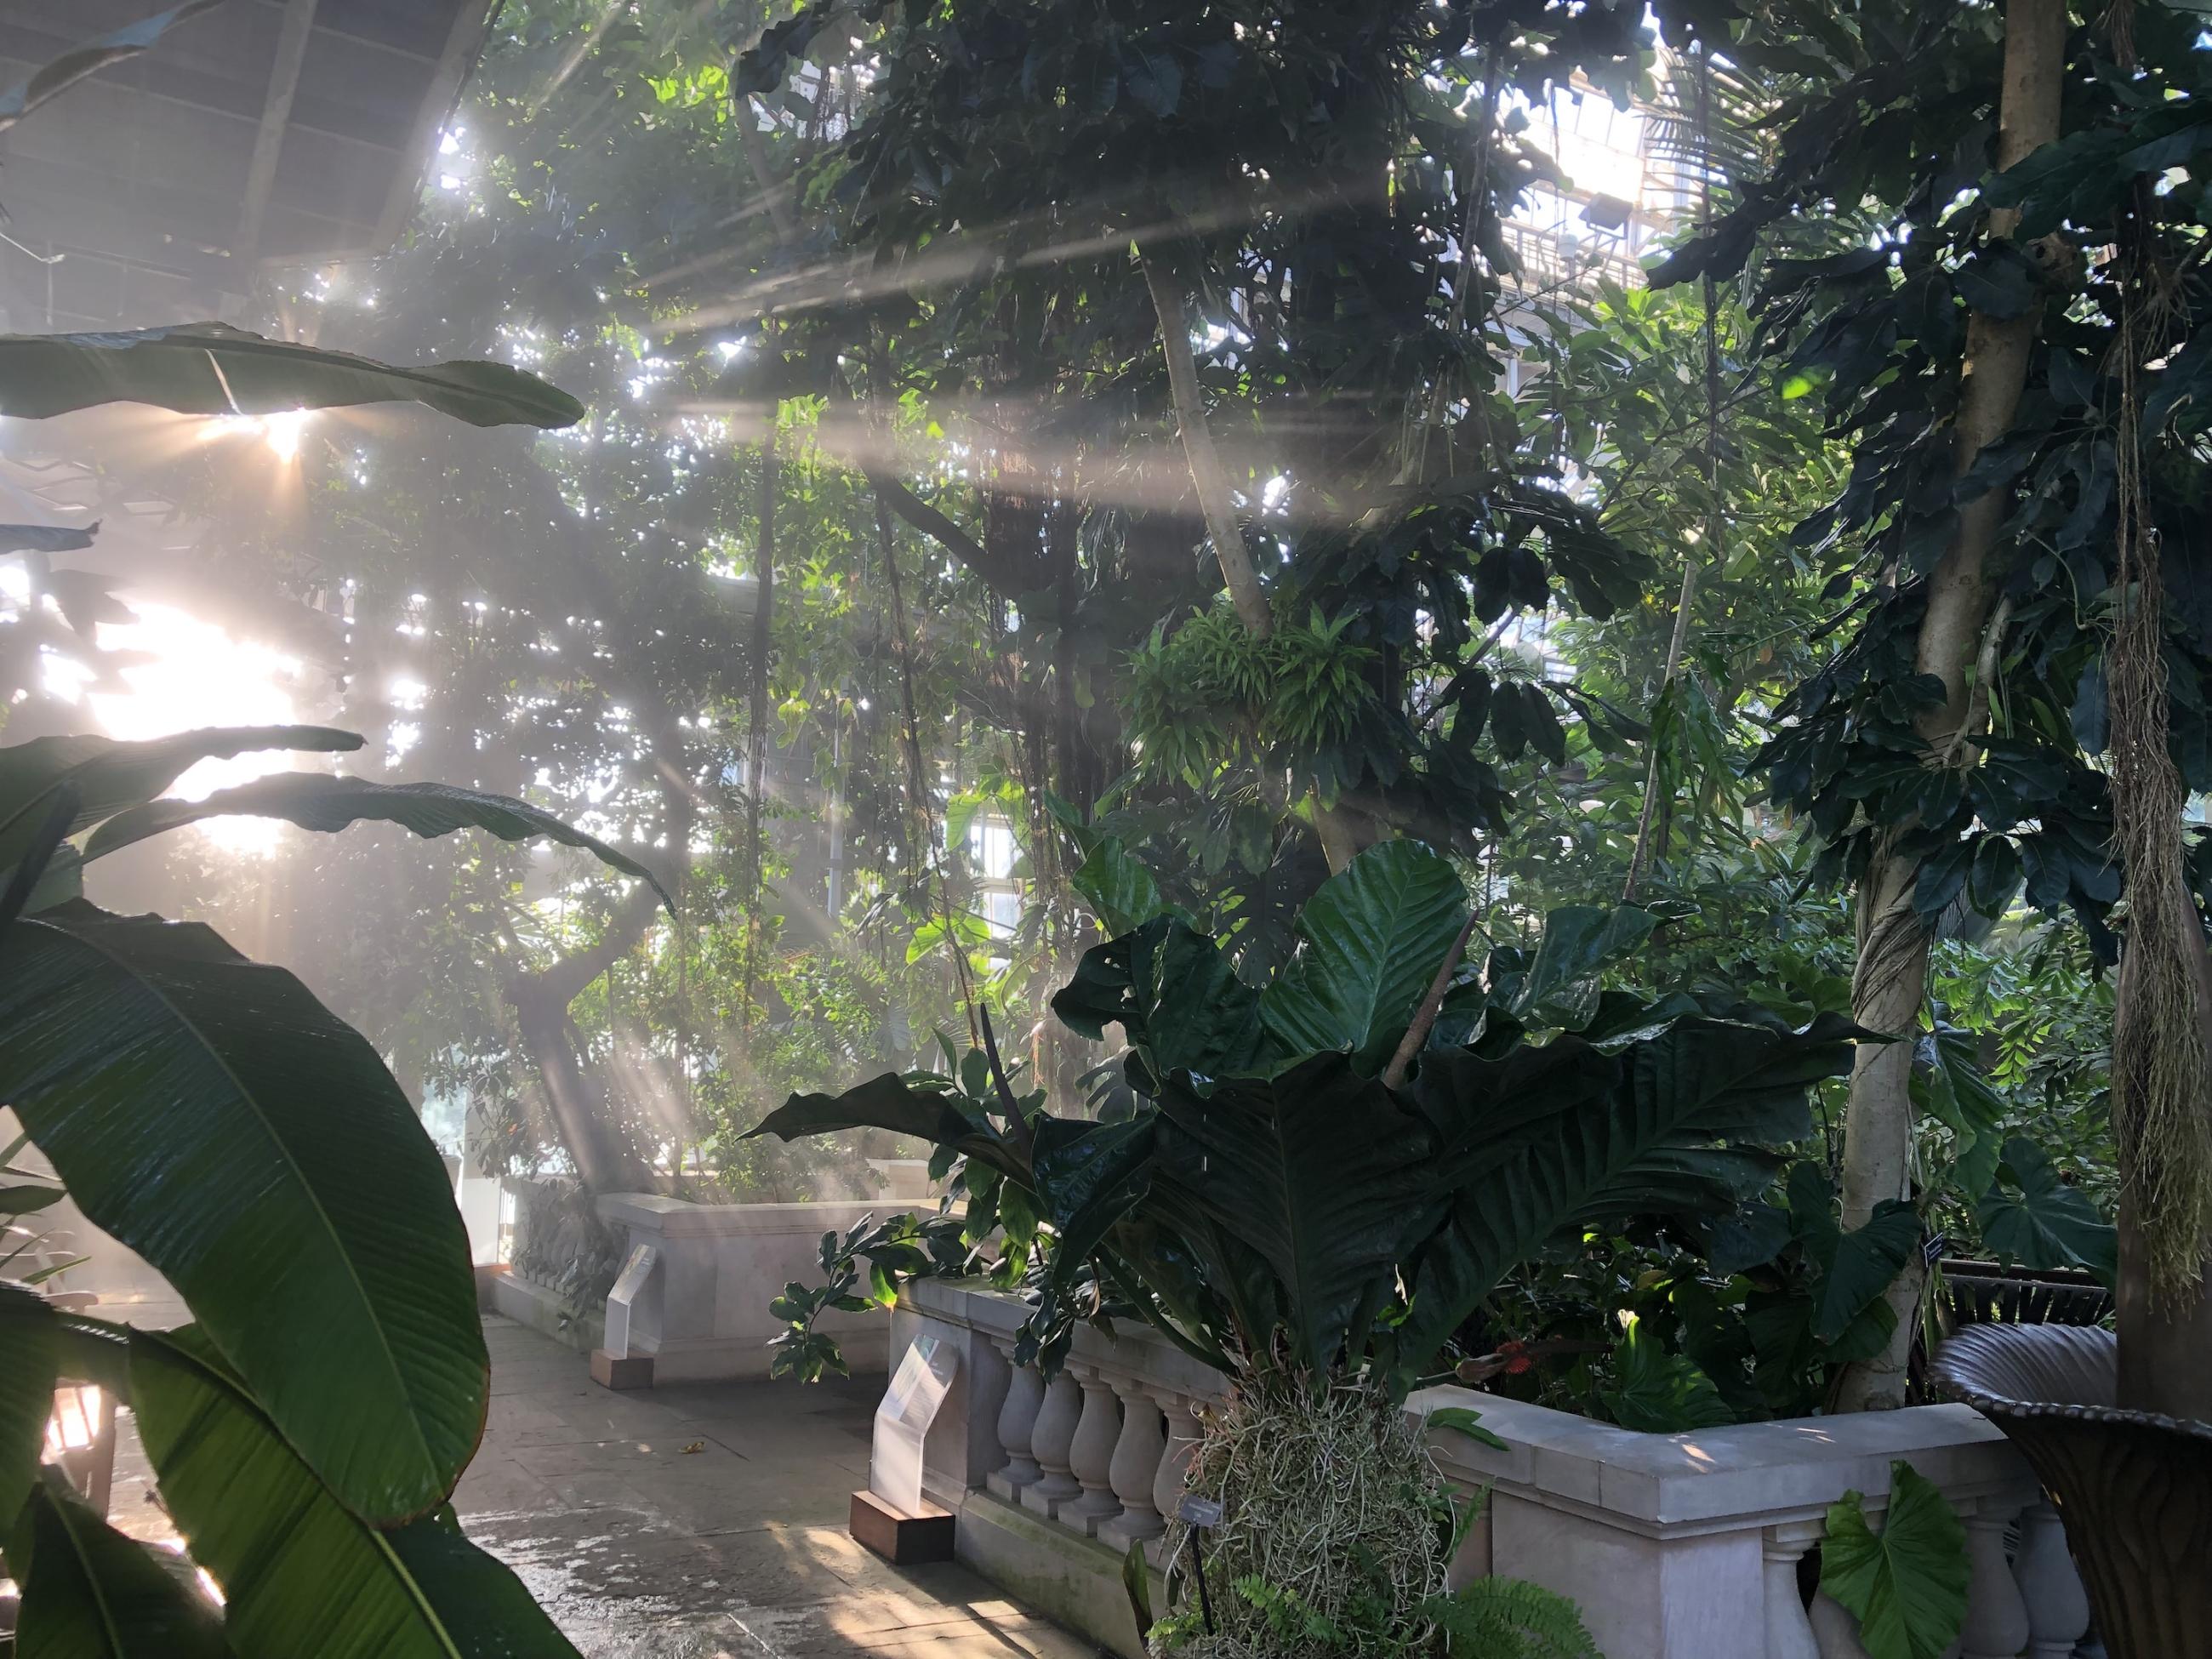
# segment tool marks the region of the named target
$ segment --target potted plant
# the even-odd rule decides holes
[[[1087,892],[1118,936],[1089,951],[1053,1006],[1065,1024],[1093,1038],[1118,1024],[1128,1042],[1119,1095],[1097,1119],[1057,1115],[1018,1093],[994,1044],[958,1060],[950,1077],[883,1075],[840,1096],[794,1096],[756,1130],[787,1139],[868,1125],[933,1142],[968,1206],[921,1224],[902,1217],[824,1249],[832,1282],[786,1291],[783,1370],[812,1376],[836,1359],[811,1314],[858,1293],[864,1270],[880,1298],[905,1274],[968,1269],[981,1241],[1004,1229],[1000,1279],[1031,1290],[1025,1352],[1051,1369],[1079,1318],[1139,1319],[1231,1379],[1230,1401],[1206,1421],[1189,1482],[1222,1510],[1206,1550],[1216,1583],[1210,1617],[1178,1606],[1154,1630],[1160,1649],[1217,1655],[1435,1652],[1510,1632],[1534,1644],[1561,1609],[1528,1586],[1485,1584],[1467,1599],[1442,1594],[1455,1517],[1402,1401],[1440,1365],[1454,1334],[1506,1271],[1591,1224],[1629,1213],[1724,1218],[1773,1178],[1778,1146],[1808,1135],[1808,1086],[1849,1066],[1854,1029],[1832,1017],[1796,1031],[1769,1015],[1600,991],[1598,969],[1649,934],[1656,918],[1633,907],[1554,912],[1533,953],[1496,951],[1481,971],[1462,959],[1475,923],[1451,863],[1423,844],[1396,841],[1369,849],[1317,891],[1300,916],[1297,954],[1265,986],[1246,984],[1223,946],[1162,909],[1149,876],[1106,842],[1085,864]],[[1285,1467],[1352,1470],[1364,1504],[1343,1504],[1340,1483],[1279,1476]]]

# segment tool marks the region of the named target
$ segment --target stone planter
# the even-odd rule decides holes
[[[825,1231],[847,1231],[867,1214],[885,1212],[882,1200],[786,1204],[702,1205],[652,1194],[605,1194],[592,1201],[599,1220],[620,1243],[616,1267],[641,1243],[655,1249],[653,1268],[631,1299],[624,1357],[639,1359],[624,1387],[664,1382],[763,1378],[769,1372],[769,1340],[785,1328],[768,1310],[787,1282],[819,1280],[818,1243]],[[547,1254],[518,1236],[514,1254],[518,1268],[492,1281],[494,1309],[588,1352],[602,1346],[605,1325],[604,1290],[598,1305],[577,1308],[520,1266],[526,1261],[542,1261]],[[826,1310],[817,1327],[837,1338],[854,1373],[878,1372],[884,1368],[890,1321],[881,1310],[860,1314]]]
[[[1936,1388],[1975,1407],[2013,1438],[2052,1494],[2095,1612],[2096,1626],[2112,1659],[2212,1659],[2212,1425],[2120,1409],[2116,1404],[2118,1345],[2113,1333],[2098,1328],[1988,1323],[1969,1327],[1944,1344],[1930,1369]]]
[[[1899,1459],[1936,1484],[1966,1521],[1974,1577],[1962,1659],[2070,1655],[2088,1620],[2058,1523],[2030,1466],[1998,1429],[1966,1405],[1942,1404],[1866,1415],[1750,1425],[1676,1436],[1650,1435],[1455,1387],[1415,1395],[1409,1412],[1468,1405],[1508,1444],[1499,1452],[1448,1430],[1432,1435],[1438,1462],[1455,1486],[1490,1498],[1454,1569],[1455,1583],[1491,1571],[1530,1580],[1575,1599],[1607,1659],[1862,1659],[1854,1620],[1839,1606],[1802,1595],[1798,1565],[1822,1535],[1828,1506],[1856,1489],[1878,1522]],[[1076,1330],[1069,1367],[1048,1389],[1010,1364],[1013,1333],[1027,1311],[1017,1299],[956,1282],[912,1283],[894,1315],[890,1361],[926,1333],[961,1354],[960,1377],[924,1442],[924,1491],[956,1516],[956,1554],[983,1576],[1125,1659],[1142,1654],[1120,1576],[1128,1543],[1143,1541],[1158,1565],[1158,1517],[1173,1508],[1193,1435],[1192,1403],[1218,1396],[1224,1379],[1141,1328],[1109,1337],[1086,1325]]]

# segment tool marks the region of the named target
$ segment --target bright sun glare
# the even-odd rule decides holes
[[[145,739],[199,726],[283,724],[295,721],[301,663],[264,647],[234,641],[220,628],[170,607],[136,604],[137,623],[100,625],[100,641],[104,647],[144,653],[150,659],[120,671],[128,691],[114,693],[77,688],[102,730],[120,739]],[[193,799],[295,765],[295,758],[274,750],[201,762],[182,775],[170,793]],[[196,828],[218,847],[230,852],[263,854],[274,849],[279,829],[273,821],[248,817],[209,819]]]

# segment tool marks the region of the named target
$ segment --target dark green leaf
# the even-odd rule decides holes
[[[1736,1419],[1706,1372],[1685,1356],[1668,1353],[1658,1339],[1647,1334],[1640,1319],[1631,1322],[1622,1341],[1613,1350],[1614,1387],[1601,1396],[1614,1421],[1626,1428],[1644,1432],[1668,1434],[1724,1425]]]
[[[1283,1291],[1293,1366],[1317,1377],[1329,1369],[1346,1336],[1349,1322],[1373,1288],[1392,1278],[1411,1243],[1435,1226],[1442,1203],[1424,1194],[1419,1177],[1433,1143],[1425,1124],[1407,1113],[1381,1085],[1359,1076],[1346,1054],[1328,1054],[1306,1060],[1273,1079],[1224,1081],[1208,1097],[1176,1087],[1163,1093],[1154,1188],[1172,1216],[1205,1218],[1265,1259]],[[1267,1332],[1245,1332],[1248,1340],[1264,1343]],[[1352,1332],[1356,1349],[1366,1334]]]
[[[1159,915],[1164,908],[1158,886],[1151,872],[1115,836],[1097,837],[1080,866],[1068,879],[1086,901],[1109,934],[1118,936],[1130,933]]]
[[[6,131],[32,111],[74,84],[112,64],[133,57],[152,47],[171,27],[221,5],[223,0],[185,0],[184,3],[100,36],[73,46],[40,68],[28,79],[0,93],[0,132]]]
[[[1402,840],[1381,843],[1361,853],[1315,893],[1298,918],[1302,945],[1291,966],[1261,998],[1261,1018],[1269,1033],[1291,1055],[1348,1051],[1361,1071],[1377,1072],[1394,1051],[1423,994],[1456,939],[1468,915],[1464,888],[1449,861],[1421,842]]]
[[[794,1094],[748,1133],[747,1138],[770,1133],[787,1142],[805,1136],[859,1127],[874,1127],[915,1137],[981,1160],[1005,1172],[1020,1173],[1011,1150],[994,1129],[962,1112],[951,1095],[915,1086],[896,1074],[885,1073],[839,1095]]]
[[[1607,908],[1577,906],[1555,909],[1547,916],[1542,937],[1511,1008],[1526,1023],[1577,1031],[1588,1024],[1597,1009],[1602,969],[1642,944],[1658,923],[1651,912],[1631,904]]]
[[[59,1367],[59,1339],[52,1306],[41,1297],[14,1284],[0,1281],[0,1515],[13,1516],[33,1482],[41,1456]]]
[[[2002,1257],[2033,1270],[2085,1267],[2110,1285],[2117,1272],[2117,1233],[2113,1226],[2103,1220],[2087,1194],[2064,1182],[2057,1169],[2033,1142],[2017,1135],[2005,1141],[1997,1176],[1978,1206],[1977,1219],[1988,1248]]]
[[[216,1659],[231,1653],[217,1610],[143,1545],[115,1530],[79,1498],[54,1469],[33,1486],[8,1548],[9,1569],[22,1587],[14,1652],[16,1659]]]
[[[543,810],[508,797],[434,782],[392,785],[323,774],[288,774],[266,777],[192,801],[163,799],[130,809],[103,823],[87,842],[84,856],[89,861],[156,834],[215,817],[246,816],[279,818],[317,832],[337,832],[362,819],[397,823],[427,839],[466,828],[481,829],[510,842],[546,836],[562,844],[582,848],[615,869],[648,882],[674,915],[675,899],[647,866]]]
[[[1507,1443],[1492,1431],[1481,1425],[1478,1411],[1464,1407],[1446,1407],[1431,1411],[1424,1420],[1425,1427],[1431,1430],[1443,1429],[1460,1432],[1484,1445],[1499,1451],[1510,1450]]]
[[[1830,1509],[1821,1553],[1820,1589],[1860,1619],[1859,1639],[1873,1659],[1938,1659],[1958,1637],[1965,1623],[1970,1577],[1964,1526],[1936,1486],[1901,1460],[1893,1464],[1890,1500],[1882,1529],[1877,1535],[1869,1525],[1861,1494],[1853,1491]]]
[[[322,752],[356,751],[364,741],[358,734],[319,726],[282,726],[239,728],[204,728],[143,742],[125,742],[98,736],[61,736],[38,738],[0,750],[0,868],[10,868],[21,860],[41,820],[41,805],[65,786],[76,789],[79,805],[64,834],[73,834],[156,797],[198,761],[272,749]]]
[[[191,415],[264,415],[389,402],[416,402],[475,426],[523,424],[561,429],[581,421],[584,406],[568,394],[510,364],[462,360],[418,368],[390,366],[352,355],[268,338],[211,320],[114,333],[0,336],[0,413],[21,418],[46,418],[103,404],[135,401]]]
[[[229,1632],[243,1653],[356,1659],[577,1659],[574,1652],[507,1566],[467,1541],[447,1509],[389,1532],[364,1522],[302,1462],[271,1420],[227,1370],[190,1341],[137,1331],[130,1340],[133,1408],[167,1507],[197,1561],[225,1589]]]
[[[176,1287],[228,1361],[249,1380],[289,1440],[356,1510],[382,1522],[409,1519],[442,1501],[477,1445],[485,1412],[488,1373],[467,1246],[446,1171],[405,1096],[374,1052],[283,969],[247,963],[206,927],[106,915],[79,903],[15,923],[0,940],[0,1086],[88,1218],[145,1257]]]

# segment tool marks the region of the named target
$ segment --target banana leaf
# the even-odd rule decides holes
[[[94,735],[55,736],[0,748],[0,870],[20,863],[44,816],[41,805],[65,786],[77,791],[77,808],[62,833],[71,836],[131,806],[152,800],[200,759],[231,757],[252,750],[278,749],[319,752],[345,752],[361,749],[364,740],[358,734],[308,725],[228,728],[199,728],[152,740],[126,742]]]
[[[88,862],[159,833],[215,817],[250,816],[280,818],[314,831],[337,832],[362,819],[397,823],[425,838],[434,838],[466,828],[481,829],[512,842],[542,836],[588,851],[608,866],[650,884],[673,915],[676,901],[652,871],[638,860],[538,808],[513,798],[434,782],[389,785],[356,778],[311,773],[277,775],[213,793],[199,800],[159,799],[130,808],[103,823],[87,842],[83,856]]]
[[[287,1438],[350,1508],[381,1524],[404,1522],[441,1504],[477,1444],[488,1400],[488,1369],[465,1237],[443,1167],[406,1097],[373,1049],[283,969],[249,963],[204,927],[110,915],[79,901],[13,924],[0,939],[0,1088],[88,1219],[145,1257],[176,1287],[227,1359],[244,1376]]]
[[[394,1530],[380,1531],[357,1514],[301,1460],[251,1393],[190,1334],[132,1333],[130,1361],[134,1411],[165,1502],[192,1553],[224,1589],[228,1627],[242,1655],[314,1656],[314,1659],[578,1659],[575,1653],[507,1567],[467,1540],[447,1509]]]
[[[219,322],[205,321],[123,332],[0,336],[0,415],[42,419],[107,403],[136,401],[191,415],[264,415],[391,402],[415,402],[475,426],[524,425],[562,429],[581,421],[584,406],[567,393],[508,363],[458,360],[416,368],[388,365],[354,355],[267,338]]]
[[[231,1653],[216,1609],[143,1545],[115,1530],[77,1497],[55,1469],[33,1486],[9,1544],[9,1568],[21,1586],[14,1659],[226,1659]]]

